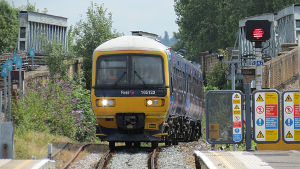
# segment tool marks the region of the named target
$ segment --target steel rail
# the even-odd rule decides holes
[[[105,153],[101,158],[97,164],[96,167],[96,169],[104,169],[108,163],[109,160],[111,159],[112,155],[113,152],[109,150],[106,152]]]
[[[73,161],[77,158],[81,151],[82,152],[86,146],[91,145],[89,144],[85,144],[81,146],[74,155],[67,163],[62,169],[67,169]]]

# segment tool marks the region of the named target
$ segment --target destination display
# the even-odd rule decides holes
[[[275,90],[259,90],[254,92],[253,96],[253,116],[255,125],[254,126],[254,138],[255,142],[259,143],[260,142],[278,142],[280,137],[279,120],[279,95],[277,91]]]
[[[287,143],[300,143],[300,101],[299,97],[300,95],[300,91],[287,91],[282,94],[282,102],[283,104],[282,109],[283,119],[282,124],[283,122],[282,128],[283,126],[283,140]]]

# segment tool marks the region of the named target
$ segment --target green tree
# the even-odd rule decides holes
[[[207,86],[213,87],[217,87],[219,89],[226,89],[228,85],[227,86],[226,74],[225,72],[227,68],[227,65],[223,63],[219,62],[217,62],[215,66],[213,68],[207,75]]]
[[[74,31],[76,42],[74,49],[77,55],[83,57],[83,63],[84,77],[86,81],[86,87],[89,89],[91,86],[91,78],[92,58],[93,50],[101,44],[110,39],[121,35],[112,29],[112,17],[111,13],[107,12],[103,5],[99,5],[92,3],[88,10],[86,14],[86,21],[82,20],[75,25]]]
[[[45,48],[45,52],[47,56],[47,57],[44,58],[44,60],[47,65],[51,76],[52,76],[56,73],[59,73],[62,77],[66,77],[67,73],[68,65],[66,62],[67,62],[67,60],[71,59],[74,57],[72,53],[71,52],[67,52],[66,49],[64,49],[63,45],[58,43],[49,42],[46,46]]]
[[[18,35],[18,11],[10,6],[5,0],[0,0],[0,54],[3,52],[11,52],[16,48],[16,44]]]

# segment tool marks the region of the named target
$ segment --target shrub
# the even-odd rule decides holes
[[[33,130],[34,131],[48,132],[65,136],[80,141],[90,140],[94,138],[95,130],[95,119],[91,107],[90,98],[90,94],[88,90],[84,89],[79,85],[73,84],[66,80],[61,79],[60,75],[56,74],[52,77],[48,76],[47,80],[43,81],[32,81],[27,85],[22,98],[17,98],[12,107],[13,116],[18,129],[24,131],[24,132]]]

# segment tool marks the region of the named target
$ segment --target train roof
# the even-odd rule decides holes
[[[130,50],[137,50],[156,51],[163,51],[169,48],[166,46],[152,39],[140,36],[120,36],[122,37],[115,38],[108,41],[102,44],[95,49],[95,51],[111,51]]]

